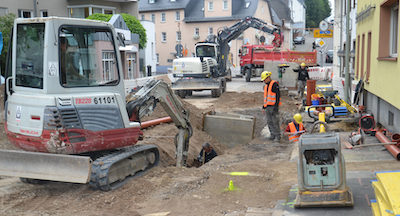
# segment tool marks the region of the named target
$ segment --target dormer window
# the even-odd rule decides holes
[[[245,6],[247,9],[250,5],[250,2],[247,2]]]
[[[149,0],[149,3],[155,3],[155,0]]]

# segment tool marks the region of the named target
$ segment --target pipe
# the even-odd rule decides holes
[[[151,126],[157,125],[163,123],[167,123],[172,121],[171,117],[168,116],[168,117],[161,118],[148,121],[146,121],[141,123],[141,129],[144,129]]]
[[[397,142],[396,147],[399,147],[400,145],[400,134],[396,133],[394,133],[393,135],[392,133],[391,140],[392,142],[396,142],[396,144]]]
[[[394,145],[391,145],[387,144],[383,146],[398,160],[400,160],[400,149]],[[381,132],[384,130],[378,130],[375,135],[376,138],[382,143],[388,143],[391,141]]]

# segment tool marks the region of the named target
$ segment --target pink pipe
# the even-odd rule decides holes
[[[148,121],[144,122],[141,123],[141,129],[142,129],[152,126],[157,125],[163,123],[167,123],[172,121],[171,117],[168,116],[168,117],[161,118]]]
[[[400,149],[394,145],[392,143],[391,145],[387,144],[386,145],[384,144],[385,148],[398,160],[400,160]],[[375,135],[375,136],[381,143],[387,143],[392,142],[381,132],[384,130],[378,130]]]

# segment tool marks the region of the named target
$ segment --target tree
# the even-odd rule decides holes
[[[6,62],[6,58],[8,51],[8,46],[11,32],[14,22],[15,17],[16,19],[16,15],[12,13],[10,13],[3,16],[0,16],[0,32],[2,32],[3,38],[3,46],[2,51],[0,56],[0,60],[1,70],[2,75],[4,75]]]
[[[318,27],[320,22],[331,15],[331,6],[328,0],[306,0],[305,3],[307,9],[306,10],[306,27],[309,28],[314,28]]]
[[[122,13],[121,15],[128,27],[131,32],[139,35],[139,49],[142,49],[146,47],[147,39],[146,31],[144,27],[141,24],[139,20],[138,20],[133,16],[129,14],[126,14]],[[98,14],[93,14],[88,17],[87,18],[87,19],[98,20],[102,21],[107,22],[111,19],[112,15],[108,14],[102,14],[96,13]]]

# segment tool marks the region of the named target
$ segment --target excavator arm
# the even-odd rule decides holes
[[[148,80],[142,88],[128,99],[127,104],[127,109],[130,119],[136,121],[140,121],[141,118],[146,115],[150,115],[154,110],[158,102],[161,105],[171,118],[175,124],[179,131],[175,138],[176,151],[177,163],[177,167],[186,166],[186,163],[189,145],[189,139],[192,135],[193,131],[190,123],[189,114],[190,114],[188,109],[184,109],[182,102],[175,95],[167,83],[166,83],[161,80]]]
[[[220,70],[218,72],[218,76],[226,76],[226,70],[228,58],[229,51],[230,49],[229,42],[236,39],[246,30],[251,27],[270,34],[274,35],[275,37],[272,43],[276,47],[280,47],[283,41],[281,34],[280,29],[257,18],[253,17],[247,17],[230,27],[225,27],[218,31],[217,44],[218,42],[218,61]]]

